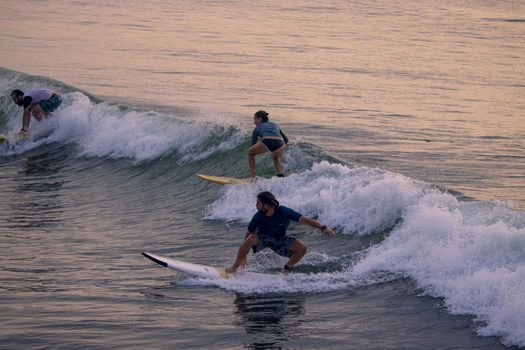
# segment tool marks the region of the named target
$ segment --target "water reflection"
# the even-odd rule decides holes
[[[22,170],[18,172],[13,180],[17,185],[13,192],[16,197],[10,203],[10,208],[11,214],[8,220],[8,224],[10,228],[34,228],[55,227],[61,222],[60,218],[60,214],[63,210],[60,193],[64,185],[65,181],[61,173],[63,167],[62,163],[68,156],[62,152],[50,152],[28,157]]]
[[[294,331],[301,322],[300,316],[304,314],[304,298],[296,295],[283,296],[277,295],[263,296],[257,295],[253,296],[237,294],[235,300],[235,304],[237,308],[236,313],[240,315],[242,324],[245,328],[247,333],[253,337],[253,341],[245,346],[250,349],[260,350],[267,349],[279,349],[286,348],[286,344],[294,335]]]

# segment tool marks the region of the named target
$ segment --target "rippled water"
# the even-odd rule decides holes
[[[306,2],[177,1],[84,1],[20,1],[1,4],[0,18],[0,133],[11,134],[20,128],[21,117],[7,95],[12,89],[46,85],[62,93],[65,102],[54,118],[32,125],[28,141],[0,146],[0,190],[5,200],[0,203],[0,304],[0,348],[124,348],[377,349],[492,349],[525,346],[523,290],[525,283],[525,142],[524,102],[525,6],[520,2],[356,2],[330,1],[319,5]],[[200,263],[225,266],[231,262],[253,212],[256,192],[271,189],[282,203],[335,228],[338,236],[328,240],[306,226],[292,226],[289,232],[309,244],[309,253],[290,277],[272,275],[265,281],[215,282],[184,278],[141,257],[143,250]],[[193,175],[198,172],[241,177],[247,176],[246,158],[253,111],[266,108],[292,140],[285,155],[286,179],[272,179],[273,169],[269,157],[258,158],[258,174],[263,178],[257,185],[225,187],[204,183]],[[275,274],[283,260],[268,252],[252,257],[250,269]]]

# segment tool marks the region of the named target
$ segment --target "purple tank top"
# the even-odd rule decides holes
[[[31,89],[28,93],[24,93],[24,97],[29,96],[33,99],[32,102],[38,102],[42,100],[46,100],[50,98],[52,96],[53,92],[53,91],[48,89],[42,88]]]

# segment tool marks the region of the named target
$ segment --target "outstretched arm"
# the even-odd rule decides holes
[[[281,129],[279,129],[280,134],[283,139],[284,143],[287,144],[288,144],[289,141],[287,137]]]
[[[306,224],[310,226],[321,230],[325,235],[330,236],[335,236],[335,232],[331,229],[315,220],[309,218],[303,215],[299,218],[298,222],[304,224]]]

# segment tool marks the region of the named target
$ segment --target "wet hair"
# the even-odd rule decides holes
[[[263,191],[265,192],[261,192],[257,195],[257,199],[259,199],[260,200],[262,204],[270,205],[274,207],[274,208],[278,206],[280,204],[279,203],[275,198],[275,197],[272,193],[268,191]]]
[[[11,97],[13,94],[18,97],[22,97],[24,96],[24,92],[18,89],[13,90],[11,93]]]
[[[268,122],[269,118],[268,120],[269,113],[263,110],[259,110],[259,111],[255,113],[255,116],[260,119],[262,119],[262,122]]]

